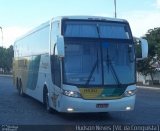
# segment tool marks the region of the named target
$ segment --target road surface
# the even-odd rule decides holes
[[[13,86],[12,81],[12,77],[7,77],[1,76],[0,79],[0,125],[16,125],[70,125],[97,125],[118,124],[134,124],[138,125],[147,124],[160,124],[160,90],[150,89],[138,88],[135,110],[130,112],[118,112],[102,113],[98,113],[76,114],[67,114],[53,113],[51,114],[47,113],[42,104],[32,98],[28,97],[21,97],[19,96],[17,91]]]

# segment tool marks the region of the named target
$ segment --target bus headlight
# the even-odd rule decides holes
[[[124,96],[128,97],[131,96],[135,95],[137,90],[135,89],[136,90],[131,90],[125,91]]]
[[[81,97],[80,93],[75,91],[63,90],[63,94],[67,96],[72,97],[80,98]]]

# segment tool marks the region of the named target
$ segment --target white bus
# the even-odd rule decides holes
[[[54,18],[47,22],[41,25],[19,39],[15,41],[14,46],[13,77],[15,86],[18,90],[20,95],[26,94],[38,100],[43,103],[48,111],[53,109],[59,112],[70,112],[74,113],[83,112],[98,112],[121,111],[128,111],[134,109],[136,93],[136,68],[135,45],[129,24],[126,20],[102,17],[76,16],[67,16],[61,17]],[[142,46],[142,59],[147,56],[147,45],[145,40],[141,42]]]

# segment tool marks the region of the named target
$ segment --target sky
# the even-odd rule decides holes
[[[35,27],[49,20],[53,17],[59,16],[74,15],[82,15],[97,16],[114,17],[114,0],[0,0],[0,27],[2,27],[2,31],[0,29],[0,46],[8,47],[13,44],[16,39],[30,30]],[[117,0],[117,18],[127,19],[130,24],[133,35],[137,37],[140,37],[145,35],[149,29],[153,29],[160,26],[160,0]],[[2,33],[3,31],[3,42],[2,39]]]

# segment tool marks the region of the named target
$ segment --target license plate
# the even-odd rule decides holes
[[[108,104],[98,104],[97,103],[96,108],[106,108],[110,105]]]

